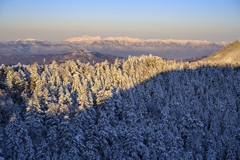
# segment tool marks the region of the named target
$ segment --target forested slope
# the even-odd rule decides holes
[[[240,155],[240,69],[238,64],[222,64],[202,62],[193,63],[169,61],[150,56],[146,57],[129,57],[127,61],[123,62],[116,60],[114,64],[102,63],[93,65],[70,61],[60,65],[54,62],[50,65],[31,65],[26,68],[19,66],[14,68],[2,66],[0,73],[1,78],[0,85],[1,90],[0,105],[0,156],[7,159],[135,159],[239,159]]]

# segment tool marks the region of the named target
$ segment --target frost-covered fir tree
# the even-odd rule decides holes
[[[34,154],[34,150],[31,138],[28,134],[28,131],[26,126],[24,122],[20,119],[20,116],[17,112],[13,114],[7,126],[6,127],[6,140],[5,157],[8,159],[34,159],[35,155]]]

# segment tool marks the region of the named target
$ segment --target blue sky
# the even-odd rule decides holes
[[[74,37],[80,37],[84,35],[107,37],[126,36],[134,38],[149,39],[153,38],[168,39],[181,39],[204,40],[217,42],[226,41],[234,41],[240,37],[240,0],[203,0],[199,1],[191,0],[118,0],[120,1],[106,0],[97,1],[91,0],[87,0],[83,1],[79,0],[0,0],[0,41],[6,41],[29,38],[49,40],[50,41],[60,41]]]

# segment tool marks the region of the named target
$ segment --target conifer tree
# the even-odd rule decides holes
[[[33,159],[34,157],[33,145],[32,144],[31,139],[28,135],[28,132],[26,126],[22,120],[21,120],[19,115],[16,111],[16,113],[13,113],[12,117],[11,117],[9,122],[7,126],[6,127],[6,142],[5,157],[8,159]]]
[[[127,128],[127,131],[125,137],[126,135],[126,138],[123,143],[124,143],[123,145],[126,157],[128,158],[135,159],[139,159],[141,158],[137,155],[141,152],[141,147],[143,147],[143,143],[142,141],[143,139],[139,133],[133,128]]]
[[[13,77],[12,72],[8,66],[8,70],[9,70],[6,75],[6,84],[9,88],[10,90],[13,86],[12,81]]]
[[[58,150],[59,152],[58,143],[59,139],[58,134],[58,130],[57,126],[59,121],[57,116],[55,115],[50,114],[46,116],[46,124],[47,128],[48,132],[47,130],[46,140],[49,151],[49,156],[50,154],[51,159],[59,159]]]
[[[101,112],[100,115],[101,113],[99,120],[97,128],[98,128],[97,135],[98,133],[99,141],[99,145],[101,149],[101,151],[102,153],[99,154],[103,155],[104,160],[105,159],[109,159],[110,155],[110,148],[109,141],[111,144],[110,139],[109,131],[111,130],[111,125],[110,127],[109,121],[105,113]]]

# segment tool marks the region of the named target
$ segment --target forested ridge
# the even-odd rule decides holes
[[[164,159],[240,159],[240,69],[239,64],[221,64],[209,62],[196,62],[192,63],[184,62],[176,63],[175,61],[163,60],[150,55],[141,57],[130,57],[124,62],[116,60],[113,65],[106,62],[93,64],[70,61],[59,65],[54,61],[49,65],[40,65],[36,64],[25,67],[20,66],[14,67],[1,66],[0,73],[0,159],[69,159],[73,160],[86,159],[130,159],[134,160],[141,159],[151,160]]]

